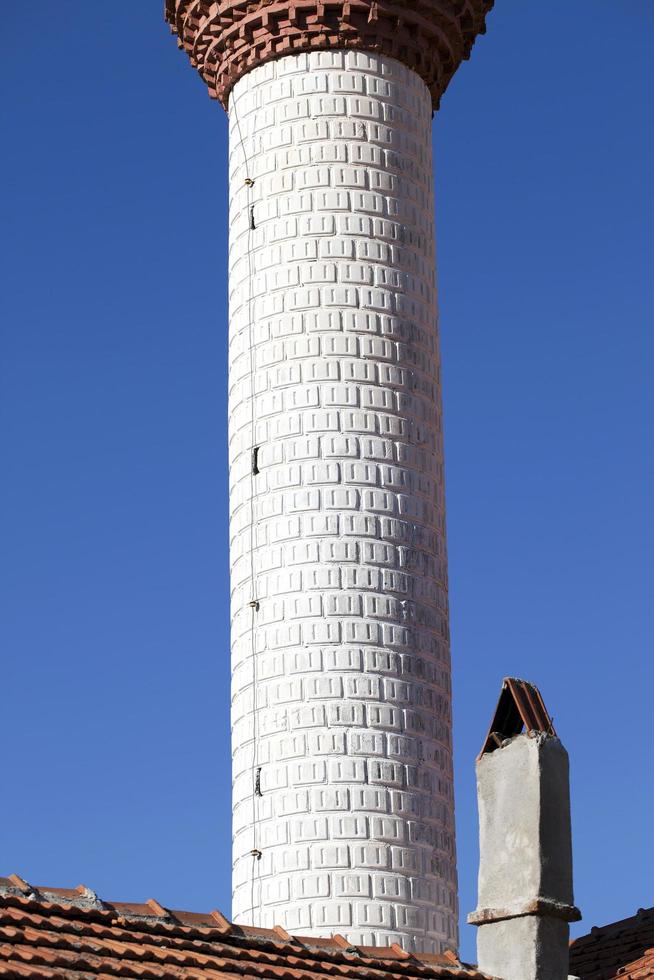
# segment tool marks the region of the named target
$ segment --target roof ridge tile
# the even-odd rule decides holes
[[[34,888],[22,879],[0,878],[0,976],[7,976],[6,963],[23,964],[12,975],[35,978],[100,976],[157,980],[178,977],[182,980],[226,980],[246,977],[276,980],[320,980],[337,975],[346,980],[449,980],[466,978],[484,980],[481,973],[459,962],[454,955],[411,954],[399,947],[355,947],[344,936],[320,937],[292,936],[279,926],[271,929],[234,925],[219,912],[203,914],[167,909],[153,898],[144,903],[105,903],[90,888],[81,885],[74,889]]]

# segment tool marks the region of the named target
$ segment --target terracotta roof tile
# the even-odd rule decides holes
[[[0,879],[0,978],[83,980],[96,977],[105,980],[259,980],[320,980],[336,976],[351,980],[484,980],[483,975],[450,955],[410,955],[397,946],[386,948],[354,947],[342,936],[320,938],[289,936],[284,930],[234,926],[220,912],[194,913],[165,908],[153,898],[144,903],[113,903],[102,900],[87,886],[68,889],[33,886],[14,875]]]
[[[640,910],[635,916],[601,927],[594,927],[590,933],[573,941],[570,953],[570,973],[585,980],[643,980],[654,978],[654,909]]]

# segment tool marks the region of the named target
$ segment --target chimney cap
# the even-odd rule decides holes
[[[546,708],[539,690],[533,683],[517,678],[508,677],[504,679],[499,699],[490,727],[478,759],[500,747],[503,741],[520,734],[523,730],[555,737],[556,733],[552,720]]]

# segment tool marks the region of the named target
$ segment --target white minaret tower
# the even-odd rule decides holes
[[[457,895],[452,777],[451,702],[440,381],[436,306],[431,118],[441,94],[483,26],[493,0],[168,0],[165,15],[230,120],[230,218],[229,434],[232,645],[233,917],[236,923],[283,927],[301,935],[340,933],[359,946],[400,943],[406,950],[437,952],[457,945]]]

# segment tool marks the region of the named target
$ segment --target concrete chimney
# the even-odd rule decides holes
[[[461,60],[467,58],[494,0],[229,0],[166,0],[166,18],[212,95],[229,113],[229,400],[234,922],[317,935],[339,932],[358,945],[402,944],[405,949],[437,953],[457,946],[457,894],[451,737],[451,697],[440,384],[436,299],[431,126],[433,112]],[[200,247],[211,247],[217,220],[211,161],[201,160],[192,179],[190,221]],[[187,286],[205,290],[208,315],[217,307],[211,281]]]
[[[480,831],[480,857],[478,887],[478,908],[467,920],[479,928],[477,945],[480,970],[502,980],[568,980],[569,922],[581,918],[573,903],[572,866],[568,756],[556,733],[538,690],[527,682],[507,677],[504,682],[495,716],[476,766]]]

